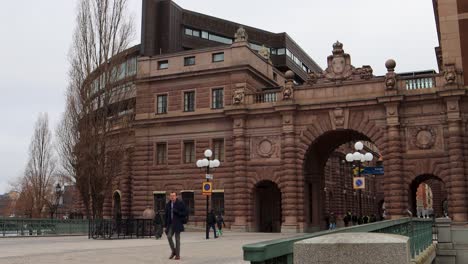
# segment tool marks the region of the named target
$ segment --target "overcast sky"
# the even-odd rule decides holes
[[[209,0],[175,0],[181,7],[191,10],[274,32],[287,32],[322,68],[326,68],[326,57],[331,54],[332,44],[338,40],[344,44],[345,52],[350,53],[353,66],[371,65],[376,75],[385,74],[384,62],[389,58],[396,59],[398,72],[438,69],[433,48],[438,45],[432,5],[432,0],[329,0],[325,1],[313,0],[243,0],[231,1]],[[0,107],[0,194],[7,191],[10,182],[22,174],[28,157],[28,148],[35,122],[40,112],[48,112],[52,130],[56,126],[64,107],[64,94],[67,84],[67,72],[68,66],[67,55],[72,38],[77,0],[22,0],[20,1],[3,1],[0,10],[0,87],[2,101]],[[139,43],[141,20],[141,0],[128,0],[130,13],[135,17],[135,23],[138,32],[134,43]]]

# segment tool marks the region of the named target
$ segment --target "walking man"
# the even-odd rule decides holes
[[[214,238],[217,238],[215,223],[216,225],[216,218],[213,210],[212,210],[208,213],[207,217],[206,226],[206,239],[209,239],[209,233],[211,228],[213,229],[214,233]]]
[[[166,233],[169,243],[171,250],[171,254],[169,259],[173,259],[175,257],[176,260],[180,260],[180,233],[184,231],[184,223],[187,215],[185,204],[177,198],[176,192],[170,192],[170,201],[166,204],[165,209],[165,223]],[[172,238],[175,234],[175,246]]]
[[[218,233],[220,237],[222,234],[222,229],[224,225],[225,227],[225,223],[223,217],[221,213],[220,212],[216,218],[216,221],[218,229]]]

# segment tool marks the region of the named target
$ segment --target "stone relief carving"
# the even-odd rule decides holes
[[[235,105],[239,105],[244,103],[245,92],[244,89],[237,89],[234,91],[233,98],[233,104]]]
[[[335,124],[338,127],[343,127],[345,121],[344,112],[342,108],[337,108],[332,112],[334,112]]]
[[[344,52],[343,48],[343,44],[338,41],[333,44],[333,48],[332,55],[327,57],[327,61],[328,67],[321,73],[311,72],[308,77],[307,84],[312,85],[318,83],[334,82],[339,83],[345,80],[368,80],[373,78],[373,69],[369,65],[365,65],[360,68],[355,68],[351,63],[351,59],[350,55]]]
[[[286,79],[285,84],[282,90],[283,100],[288,100],[293,99],[294,93],[294,74],[292,71],[288,71],[285,73],[285,77]]]
[[[245,29],[244,29],[241,25],[235,34],[235,42],[241,42],[248,41],[248,35]]]
[[[430,126],[419,126],[421,127],[417,127],[409,128],[410,138],[410,143],[413,147],[413,149],[418,149],[423,150],[432,149],[434,146],[436,142],[437,138],[437,134],[436,129]]]
[[[395,87],[396,89],[396,74],[394,71],[394,70],[396,66],[396,62],[392,59],[390,59],[386,61],[385,65],[387,69],[387,73],[385,79],[385,86],[387,90],[393,90]]]
[[[259,55],[263,57],[264,59],[269,60],[270,58],[270,52],[268,48],[267,48],[263,45],[261,49],[258,51]]]
[[[251,138],[251,149],[253,150],[251,153],[251,158],[254,159],[276,159],[280,158],[280,145],[281,139],[278,137],[255,137]]]
[[[454,64],[446,64],[444,70],[444,75],[446,82],[447,85],[453,85],[457,83],[457,74],[456,69]]]

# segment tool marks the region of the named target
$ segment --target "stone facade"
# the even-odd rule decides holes
[[[205,220],[205,198],[200,191],[205,172],[196,168],[195,161],[203,157],[204,150],[218,148],[217,156],[221,161],[221,166],[214,171],[214,189],[219,194],[223,194],[225,221],[232,229],[249,231],[264,230],[289,232],[308,231],[323,228],[326,211],[336,211],[341,214],[350,208],[355,209],[355,199],[338,169],[348,143],[358,141],[371,142],[385,169],[385,175],[374,179],[369,178],[372,188],[364,194],[366,213],[377,213],[384,202],[387,217],[393,219],[407,215],[408,210],[416,211],[416,190],[420,183],[426,183],[433,189],[435,215],[442,215],[441,202],[448,200],[448,213],[455,222],[466,222],[468,213],[467,180],[468,161],[465,154],[468,149],[468,109],[465,80],[463,73],[462,45],[454,45],[445,34],[451,29],[445,20],[439,22],[441,42],[440,52],[443,68],[441,72],[412,76],[399,76],[396,61],[388,60],[385,64],[388,71],[384,76],[374,76],[371,66],[353,67],[351,55],[346,53],[342,43],[336,42],[327,61],[327,69],[317,72],[310,72],[308,80],[300,86],[296,83],[292,72],[282,72],[266,57],[251,49],[245,38],[240,37],[231,45],[184,51],[148,57],[142,56],[138,59],[138,73],[135,80],[135,104],[126,153],[120,175],[115,181],[105,206],[106,215],[110,217],[119,209],[124,217],[141,217],[144,209],[156,207],[170,190],[180,192],[190,205],[192,215],[189,221],[195,225],[203,225]],[[447,1],[438,0],[436,7],[437,19],[450,16],[453,8]],[[264,215],[265,207],[269,208],[275,215]],[[192,56],[195,64],[183,63]],[[462,50],[452,54],[452,48]],[[186,98],[195,98],[190,103]],[[342,183],[345,187],[337,188]]]

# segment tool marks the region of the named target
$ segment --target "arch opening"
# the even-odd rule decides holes
[[[420,175],[413,180],[410,185],[410,205],[409,207],[413,215],[413,216],[426,218],[433,217],[441,217],[446,216],[447,212],[447,208],[444,208],[445,201],[447,201],[447,192],[446,187],[444,181],[440,178],[434,175],[430,174],[423,174],[425,175]]]
[[[281,202],[281,192],[277,184],[271,181],[261,181],[255,185],[254,190],[255,200],[254,209],[254,213],[256,221],[255,226],[257,232],[281,232],[282,215]]]
[[[383,175],[362,175],[365,179],[365,189],[358,191],[353,188],[353,177],[358,169],[358,164],[346,162],[345,154],[355,152],[354,143],[360,140],[364,145],[364,152],[371,152],[374,157],[373,161],[364,164],[368,166],[381,166],[382,156],[378,148],[369,137],[354,130],[332,130],[323,134],[313,141],[305,155],[303,166],[304,183],[304,214],[307,232],[312,232],[328,228],[331,212],[333,214],[338,226],[346,226],[344,218],[347,214],[356,215],[356,225],[360,216],[362,221],[375,221],[380,219],[379,208],[379,201],[383,199]],[[349,220],[347,224],[352,224],[353,220]]]

